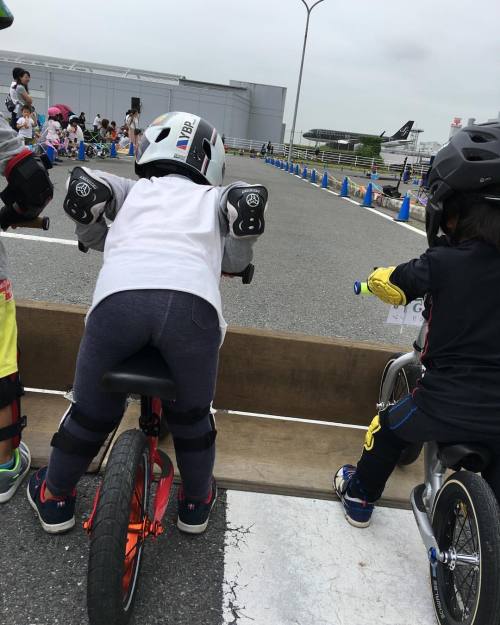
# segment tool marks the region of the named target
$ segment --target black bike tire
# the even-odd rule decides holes
[[[493,492],[485,480],[478,475],[467,471],[460,471],[451,475],[439,491],[434,504],[432,518],[432,525],[439,547],[443,549],[442,535],[451,504],[455,506],[458,497],[465,499],[473,511],[477,530],[480,556],[479,583],[479,596],[474,613],[469,619],[457,621],[450,613],[447,606],[443,577],[446,565],[440,563],[430,566],[432,596],[437,620],[440,625],[497,625],[500,612],[500,594],[498,590],[498,580],[500,576],[500,508]]]
[[[90,625],[126,625],[131,615],[136,594],[143,546],[140,547],[138,567],[129,596],[128,606],[124,606],[122,582],[124,571],[124,559],[131,504],[135,486],[137,472],[141,462],[145,465],[146,498],[144,506],[147,510],[151,480],[149,464],[149,451],[147,437],[139,430],[128,430],[120,435],[114,445],[109,458],[101,487],[99,500],[91,532],[87,588],[87,605]]]
[[[407,466],[415,462],[420,455],[423,445],[422,443],[413,443],[401,452],[398,462],[398,466]],[[411,364],[405,366],[400,373],[404,374],[409,394],[412,392],[421,376],[422,372],[420,365],[415,364]],[[395,353],[390,358],[385,365],[380,384],[379,403],[381,399],[381,391],[383,386],[389,365],[396,359],[404,354],[401,353]]]

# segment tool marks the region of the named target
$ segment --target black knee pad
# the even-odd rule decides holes
[[[173,441],[176,454],[180,451],[193,452],[203,451],[209,449],[214,445],[217,433],[215,425],[215,420],[213,414],[209,411],[209,417],[210,431],[197,437],[191,438],[180,437],[173,435]],[[198,421],[204,418],[206,419],[208,406],[203,415],[196,419]],[[186,420],[182,421],[183,425],[187,425]],[[179,418],[182,413],[178,412]]]
[[[108,436],[118,425],[121,418],[113,422],[97,420],[89,417],[79,410],[76,404],[71,405],[62,420],[58,431],[53,436],[51,442],[51,446],[67,453],[89,458],[96,456]],[[69,420],[73,421],[83,429],[95,435],[99,440],[95,441],[89,440],[75,435],[69,431],[67,426]]]
[[[26,417],[21,415],[21,404],[20,397],[24,394],[24,390],[20,380],[19,372],[16,372],[10,375],[0,378],[0,409],[11,406],[12,418],[12,425],[0,428],[0,441],[12,439],[12,447],[17,449],[21,440],[21,433],[26,424]]]

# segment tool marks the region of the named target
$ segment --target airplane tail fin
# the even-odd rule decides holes
[[[409,120],[389,139],[394,140],[404,140],[408,139],[409,134],[413,126],[414,122],[415,121]]]

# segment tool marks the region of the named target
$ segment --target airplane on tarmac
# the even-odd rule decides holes
[[[345,131],[341,131],[322,129],[313,129],[303,134],[303,138],[319,142],[340,144],[349,145],[353,145],[361,142],[362,137],[380,138],[384,147],[388,147],[410,143],[409,135],[415,121],[409,120],[395,133],[391,136],[385,137],[385,131],[380,135],[375,135],[371,134]]]

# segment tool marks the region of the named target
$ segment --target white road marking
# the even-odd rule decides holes
[[[316,187],[319,187],[319,184],[311,182],[312,185]]]
[[[39,241],[49,243],[56,243],[64,245],[77,246],[78,242],[74,240],[49,237],[45,237],[32,235],[27,235],[14,233],[10,233],[1,232],[0,236],[8,238],[25,239],[23,240]]]
[[[223,622],[228,625],[237,621],[266,625],[314,624],[319,625],[402,625],[434,625],[435,619],[430,589],[428,560],[411,512],[406,510],[379,508],[375,510],[372,525],[365,529],[354,528],[345,521],[342,506],[339,502],[241,492],[227,490],[227,526],[224,559]]]
[[[240,411],[226,410],[225,413],[246,416],[248,416],[266,419],[298,422],[308,424],[324,425],[334,427],[354,429],[367,430],[367,426],[354,425],[327,421],[306,419],[292,417],[273,415]]]

